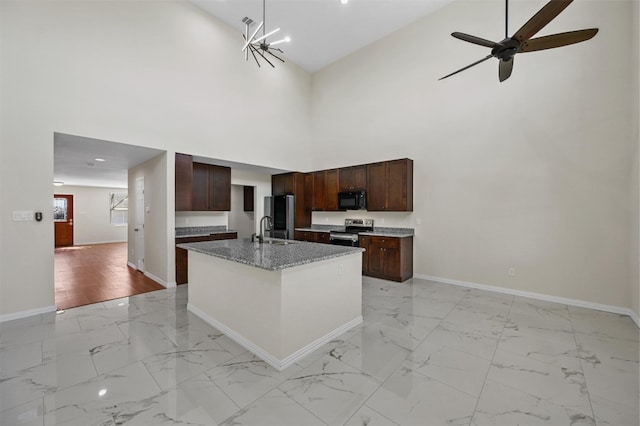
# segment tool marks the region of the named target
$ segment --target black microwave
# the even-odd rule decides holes
[[[348,192],[338,192],[338,209],[343,210],[361,210],[366,209],[366,191],[352,191]]]

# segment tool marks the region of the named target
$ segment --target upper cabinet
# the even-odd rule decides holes
[[[175,160],[175,211],[187,211],[191,210],[192,200],[193,166],[192,155],[176,153]]]
[[[231,211],[231,168],[194,162],[191,156],[183,154],[176,154],[176,171],[175,175],[176,181],[175,190],[177,211]]]
[[[324,211],[338,211],[339,173],[338,169],[325,170],[325,196]]]
[[[366,190],[367,184],[367,165],[359,165],[339,169],[339,191],[343,192],[361,190]]]
[[[193,169],[192,204],[192,211],[231,211],[231,168],[220,166],[193,162]]]
[[[313,199],[311,207],[315,211],[338,211],[339,174],[339,169],[332,169],[328,170],[318,171],[309,174],[312,175],[312,184],[307,184],[307,188],[312,188]]]
[[[367,166],[367,211],[413,211],[413,160],[407,159],[395,160],[369,164]]]

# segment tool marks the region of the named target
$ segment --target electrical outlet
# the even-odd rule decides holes
[[[513,277],[514,276],[516,275],[516,271],[514,267],[510,267],[508,270],[508,275]]]
[[[344,264],[340,263],[338,265],[338,275],[343,275],[344,273]]]
[[[415,222],[417,226],[418,225],[421,225],[421,218],[416,218]]]

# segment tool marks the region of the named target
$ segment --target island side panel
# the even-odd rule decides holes
[[[361,323],[362,309],[362,252],[356,253],[282,270],[282,344],[283,352],[287,357],[318,339],[350,323]]]
[[[189,305],[197,308],[208,316],[205,320],[212,319],[222,324],[276,358],[282,359],[281,344],[281,324],[280,271],[269,271],[195,252],[191,250],[189,254]]]

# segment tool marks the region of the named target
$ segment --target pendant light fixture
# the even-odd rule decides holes
[[[245,25],[245,33],[243,37],[245,41],[242,50],[245,54],[245,60],[249,59],[250,52],[259,67],[261,67],[259,57],[263,59],[270,65],[275,68],[274,64],[270,61],[267,55],[277,59],[282,62],[286,62],[272,52],[276,51],[283,54],[281,48],[273,47],[282,43],[291,42],[288,36],[276,41],[269,43],[267,38],[278,32],[281,28],[277,28],[267,33],[265,22],[265,0],[263,0],[263,20],[250,35],[250,28],[254,23],[253,19],[246,17],[241,20]],[[256,38],[261,28],[262,30],[262,35]]]

